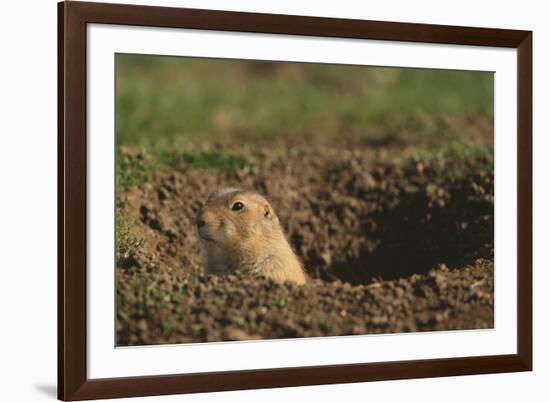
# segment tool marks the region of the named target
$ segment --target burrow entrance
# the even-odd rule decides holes
[[[482,187],[469,177],[440,186],[427,184],[420,188],[399,188],[390,201],[374,195],[379,204],[372,208],[347,209],[348,221],[357,221],[348,232],[345,226],[331,225],[327,233],[312,233],[316,246],[301,251],[310,275],[328,281],[339,280],[353,284],[366,284],[375,279],[391,280],[416,274],[424,275],[442,263],[450,268],[459,268],[472,263],[479,258],[494,259],[494,209],[492,188]],[[291,238],[300,249],[304,240],[304,235],[294,232]]]

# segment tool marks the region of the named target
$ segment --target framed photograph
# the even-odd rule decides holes
[[[532,32],[526,31],[80,2],[59,2],[59,147],[58,396],[62,401],[521,371],[532,370]]]

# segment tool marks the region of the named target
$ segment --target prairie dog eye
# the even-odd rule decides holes
[[[244,204],[242,202],[238,201],[234,203],[231,208],[232,211],[239,211],[243,209],[244,208]]]

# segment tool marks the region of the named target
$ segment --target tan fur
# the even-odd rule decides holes
[[[205,272],[222,276],[237,271],[264,276],[272,279],[280,283],[287,281],[300,285],[306,283],[306,275],[300,262],[290,246],[284,234],[278,218],[267,200],[257,193],[228,187],[210,195],[206,203],[197,216],[197,227],[199,236],[206,252]],[[242,210],[236,211],[231,208],[238,202],[243,204]]]

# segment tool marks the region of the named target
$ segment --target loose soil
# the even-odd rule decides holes
[[[483,158],[476,157],[452,160],[437,158],[421,162],[408,158],[399,162],[386,162],[361,148],[336,147],[293,147],[243,151],[253,160],[262,161],[228,171],[182,170],[160,173],[152,179],[120,195],[119,213],[133,221],[132,234],[140,245],[117,260],[117,345],[134,345],[199,342],[488,328],[493,328],[493,173]],[[226,278],[208,277],[201,274],[201,252],[193,222],[198,209],[211,191],[228,185],[259,191],[270,199],[295,250],[304,263],[311,280],[303,287],[276,284],[266,279],[245,277],[237,273]],[[126,152],[124,157],[139,160],[140,154]]]

